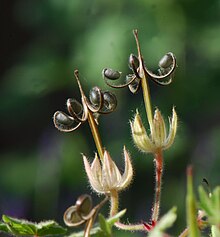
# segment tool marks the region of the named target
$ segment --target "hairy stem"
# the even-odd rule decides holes
[[[116,190],[112,190],[110,194],[110,200],[111,204],[110,209],[110,215],[111,217],[115,215],[116,213],[117,215],[119,203],[119,199],[118,192]]]
[[[112,190],[110,194],[110,200],[111,204],[110,211],[110,215],[111,217],[118,213],[118,209],[119,201],[118,192],[114,190]],[[144,229],[144,225],[142,224],[124,224],[119,221],[115,223],[115,226],[120,229],[130,231],[145,231]]]
[[[88,112],[88,120],[91,130],[93,137],[98,153],[101,160],[102,162],[103,160],[104,153],[102,144],[100,136],[97,125],[94,119],[93,115],[89,110]]]
[[[163,156],[162,151],[160,148],[155,154],[155,159],[154,157],[155,165],[155,180],[156,178],[155,187],[155,197],[153,206],[152,221],[156,222],[158,219],[160,210],[160,206],[161,188],[162,181],[163,167]]]

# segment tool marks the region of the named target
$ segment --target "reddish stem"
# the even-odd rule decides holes
[[[162,182],[163,166],[163,156],[162,151],[160,148],[155,154],[155,159],[154,157],[155,165],[155,176],[156,181],[155,186],[155,197],[153,207],[153,211],[151,220],[155,222],[156,223],[158,219],[159,215],[160,207],[161,187]]]

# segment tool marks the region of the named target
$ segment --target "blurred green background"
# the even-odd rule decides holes
[[[94,0],[86,1],[78,0],[12,1],[2,0],[0,4],[1,17],[0,100],[0,131],[1,135],[0,158],[0,213],[36,221],[48,219],[54,219],[63,224],[62,216],[66,208],[74,203],[79,194],[90,192],[81,157],[82,152],[92,159],[96,150],[88,125],[84,124],[80,129],[72,133],[61,133],[55,129],[52,119],[54,112],[58,110],[66,111],[66,99],[72,97],[81,99],[73,74],[74,69],[79,69],[84,90],[88,93],[91,87],[96,85],[110,90],[104,83],[101,74],[102,68],[111,67],[129,74],[128,59],[130,53],[137,53],[132,30],[137,27],[145,62],[150,69],[155,70],[159,60],[164,54],[170,51],[176,54],[178,65],[173,83],[167,87],[160,87],[150,82],[153,107],[159,107],[165,118],[171,117],[172,106],[175,105],[179,118],[178,135],[174,146],[165,153],[165,166],[161,212],[165,214],[174,204],[178,209],[178,217],[175,227],[169,231],[175,235],[185,228],[185,172],[187,164],[193,164],[195,172],[195,186],[201,184],[203,178],[207,179],[213,187],[219,183],[220,155],[220,109],[219,102],[220,80],[220,1],[178,0],[133,0]],[[118,106],[116,112],[100,118],[100,131],[104,145],[123,170],[122,149],[125,144],[131,154],[135,171],[134,183],[129,189],[121,194],[121,209],[128,208],[124,221],[148,220],[150,217],[154,186],[154,167],[151,155],[143,155],[134,147],[130,133],[129,122],[137,107],[145,119],[142,94],[133,95],[126,89],[114,90],[118,99]],[[94,202],[99,201],[93,193]],[[122,232],[121,236],[129,236]]]

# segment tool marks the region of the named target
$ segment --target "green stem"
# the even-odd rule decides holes
[[[88,111],[88,120],[93,137],[95,143],[99,156],[100,160],[103,161],[104,153],[102,144],[98,129],[97,124],[95,121],[93,114],[89,109],[87,106],[86,101],[87,100],[81,85],[79,78],[79,74],[78,70],[75,70],[74,73],[81,95],[82,99],[83,106],[84,104],[86,107],[86,111]]]
[[[153,117],[151,103],[150,96],[150,92],[148,83],[147,79],[147,75],[144,69],[144,65],[141,52],[140,46],[138,38],[138,34],[137,30],[135,30],[133,31],[136,42],[138,54],[139,64],[139,72],[138,72],[141,79],[141,85],[143,93],[143,95],[145,106],[147,116],[150,127],[150,129],[153,129],[153,125],[152,127],[153,121]]]
[[[100,136],[97,125],[94,118],[92,113],[89,110],[88,112],[88,120],[90,127],[93,137],[98,153],[101,161],[103,161],[104,153],[102,144]]]
[[[156,178],[155,187],[155,197],[153,207],[153,211],[151,220],[155,222],[157,222],[159,216],[160,208],[161,189],[162,180],[163,168],[163,156],[161,148],[160,150],[155,153],[155,159],[154,157],[155,165],[155,180]]]
[[[186,205],[187,223],[189,231],[189,237],[199,237],[200,235],[198,227],[198,221],[196,215],[197,210],[196,208],[196,204],[195,197],[193,189],[193,177],[192,166],[189,166],[187,169],[187,186]]]
[[[148,120],[150,127],[151,131],[153,127],[153,125],[152,127],[153,121],[153,117],[151,104],[150,95],[149,86],[147,82],[147,79],[145,73],[144,73],[143,77],[141,79],[141,83],[143,95],[145,106],[146,111]]]
[[[110,200],[111,204],[110,211],[110,215],[111,217],[115,215],[116,213],[117,215],[119,203],[119,196],[117,191],[116,190],[112,190],[110,194]]]
[[[111,217],[118,213],[118,209],[119,201],[118,192],[116,190],[112,190],[110,194],[110,200],[111,204],[110,211],[110,215]],[[144,231],[144,227],[143,224],[124,224],[119,221],[115,223],[115,226],[119,228],[120,229],[130,231]]]

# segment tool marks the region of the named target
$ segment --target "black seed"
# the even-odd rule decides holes
[[[171,66],[173,62],[173,59],[170,53],[168,53],[164,55],[159,62],[159,67],[163,68],[167,68]]]
[[[102,72],[105,77],[112,80],[115,80],[119,78],[121,74],[119,71],[116,71],[110,68],[106,68],[102,70],[104,71]]]
[[[129,59],[129,67],[132,69],[138,70],[137,69],[139,66],[139,61],[137,57],[133,54],[130,54]]]
[[[103,93],[104,105],[108,110],[113,110],[115,109],[117,105],[117,101],[116,96],[112,93],[108,91],[106,91]]]
[[[64,113],[60,112],[57,112],[55,115],[55,120],[57,124],[65,125],[68,126],[72,124],[73,122],[73,120],[69,118],[69,116]]]
[[[101,95],[100,90],[98,87],[94,87],[90,90],[89,94],[89,98],[91,103],[95,105],[99,105],[100,103],[101,97],[100,99]]]
[[[80,104],[77,100],[69,98],[67,101],[67,107],[70,106],[68,107],[72,107],[71,108],[77,115],[81,114],[83,110],[82,107],[81,102]]]

